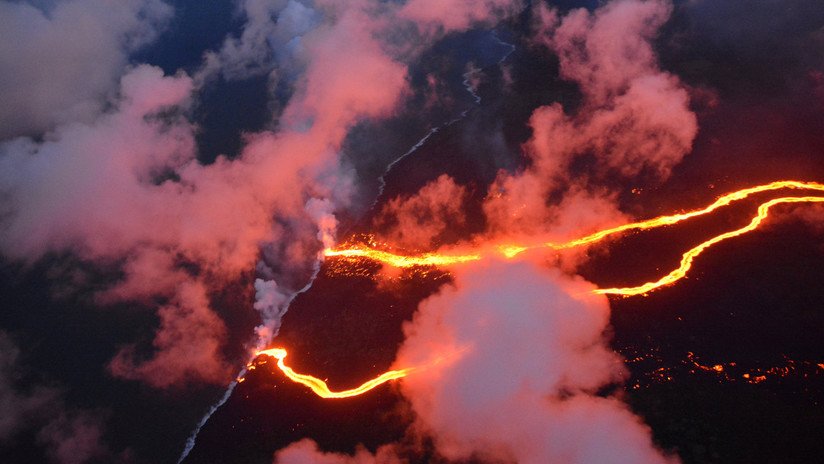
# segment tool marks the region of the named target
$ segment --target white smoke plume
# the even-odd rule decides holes
[[[272,78],[280,76],[294,78],[302,69],[302,65],[307,58],[302,43],[304,37],[323,22],[323,12],[317,11],[311,1],[289,0],[245,0],[238,3],[238,13],[247,20],[239,37],[227,37],[219,51],[209,51],[205,54],[203,64],[196,77],[196,81],[205,82],[219,75],[228,80],[239,80],[255,76],[273,73]]]

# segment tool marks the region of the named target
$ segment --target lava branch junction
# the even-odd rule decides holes
[[[797,189],[824,192],[824,183],[784,180],[756,186],[736,191],[722,196],[706,207],[683,213],[663,216],[601,230],[585,236],[561,243],[546,242],[536,245],[499,244],[494,249],[509,260],[526,251],[534,249],[544,249],[561,250],[596,243],[610,236],[633,230],[646,230],[675,224],[696,217],[708,214],[718,209],[757,193],[783,189]],[[642,295],[664,286],[672,284],[685,277],[690,269],[695,258],[708,248],[724,240],[738,236],[754,230],[766,219],[772,206],[784,203],[803,203],[824,202],[824,196],[777,197],[759,205],[757,214],[747,226],[721,234],[697,245],[683,254],[679,267],[657,280],[633,287],[595,289],[595,293],[627,296]],[[451,266],[483,259],[486,255],[480,251],[464,254],[450,254],[428,253],[413,255],[402,255],[359,244],[349,248],[329,249],[324,250],[324,256],[330,258],[356,259],[365,258],[398,268],[408,268],[418,266]]]
[[[606,229],[562,243],[548,242],[532,246],[506,244],[495,247],[499,253],[510,260],[525,251],[538,248],[560,250],[595,243],[613,235],[632,230],[645,230],[675,224],[682,221],[710,213],[735,201],[742,200],[756,193],[784,189],[810,190],[824,193],[824,184],[790,180],[760,185],[736,191],[722,196],[706,207],[683,213],[658,217]],[[657,280],[634,287],[594,289],[593,293],[629,296],[642,295],[664,286],[673,284],[687,275],[695,258],[708,248],[722,241],[756,230],[768,216],[771,208],[779,204],[802,203],[824,203],[824,196],[781,196],[761,203],[755,216],[746,226],[720,234],[695,246],[683,254],[679,267]],[[451,254],[428,253],[413,255],[400,255],[363,245],[357,245],[350,248],[324,249],[324,257],[351,259],[366,258],[395,267],[404,268],[419,266],[448,266],[481,260],[485,257],[485,253]],[[405,377],[417,368],[413,367],[385,372],[355,388],[341,391],[331,391],[325,381],[310,375],[297,373],[283,362],[288,352],[283,348],[273,348],[257,352],[255,357],[268,356],[276,359],[278,368],[291,380],[307,387],[322,398],[346,398],[361,395],[389,381]],[[253,369],[255,364],[250,364],[249,369]]]
[[[770,208],[778,204],[791,203],[824,202],[824,197],[814,196],[806,196],[802,197],[784,197],[773,199],[760,205],[756,216],[744,227],[718,235],[694,247],[683,254],[679,267],[669,273],[658,280],[635,287],[597,289],[593,292],[601,294],[616,294],[626,296],[631,296],[645,294],[662,286],[669,285],[685,277],[692,264],[693,260],[706,249],[724,240],[738,236],[754,230],[767,218]]]

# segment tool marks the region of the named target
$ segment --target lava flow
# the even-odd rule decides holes
[[[594,243],[612,235],[632,230],[650,229],[670,225],[695,217],[703,215],[759,192],[783,189],[793,189],[812,190],[824,192],[824,184],[795,181],[779,181],[733,192],[720,197],[707,207],[683,213],[659,217],[602,230],[564,243],[545,243],[539,246],[501,245],[496,247],[498,252],[510,259],[529,249],[537,248],[564,249]],[[686,276],[695,258],[708,248],[723,241],[755,230],[769,215],[771,208],[779,204],[824,202],[824,196],[790,196],[771,199],[759,205],[756,216],[744,227],[718,235],[701,243],[683,254],[679,267],[657,280],[634,287],[595,289],[595,293],[628,296],[640,295],[676,282]],[[449,266],[483,259],[484,255],[480,252],[465,254],[444,254],[430,253],[415,255],[400,255],[377,249],[367,245],[357,245],[350,248],[324,250],[324,256],[354,259],[365,258],[400,268],[423,266]],[[282,348],[273,348],[258,352],[257,356],[263,355],[275,358],[279,368],[290,380],[308,387],[321,398],[347,398],[363,394],[389,381],[407,376],[414,368],[388,371],[356,388],[336,392],[329,389],[325,381],[312,376],[297,373],[285,364],[286,350]],[[708,369],[723,372],[723,366],[714,366]],[[761,380],[748,373],[743,378]]]
[[[444,266],[475,261],[482,259],[482,255],[478,254],[454,255],[430,253],[415,255],[400,255],[364,246],[356,246],[348,249],[328,249],[324,250],[324,256],[331,257],[357,258],[362,257],[381,262],[395,267],[406,268],[417,266]]]
[[[646,230],[675,224],[688,219],[708,214],[722,207],[761,192],[784,189],[814,190],[824,192],[824,184],[808,182],[788,180],[773,182],[736,191],[722,196],[706,207],[683,213],[668,215],[606,229],[562,243],[553,243],[549,242],[534,246],[507,244],[496,246],[497,251],[510,260],[528,249],[547,248],[556,250],[567,249],[598,242],[610,236],[632,230]],[[813,196],[783,197],[774,199],[761,204],[757,214],[747,226],[714,237],[685,252],[682,257],[679,267],[657,280],[633,287],[596,289],[595,293],[628,296],[644,294],[661,287],[672,284],[686,276],[695,258],[707,248],[724,240],[755,230],[768,215],[770,207],[782,203],[823,202],[824,197]],[[465,254],[446,254],[430,253],[414,255],[400,255],[365,245],[357,245],[350,248],[324,250],[324,256],[333,258],[337,257],[353,259],[365,258],[395,267],[404,268],[420,266],[449,266],[483,259],[484,255],[480,252]]]
[[[391,380],[404,377],[415,368],[409,368],[398,370],[390,370],[373,379],[368,381],[357,387],[352,389],[340,391],[331,391],[326,383],[322,380],[310,375],[296,373],[293,369],[285,365],[284,359],[287,355],[287,351],[282,348],[273,348],[257,352],[255,357],[262,356],[269,356],[276,359],[278,368],[292,381],[303,385],[311,389],[314,393],[323,398],[332,398],[336,399],[357,396],[367,392]]]
[[[803,197],[787,197],[777,198],[764,203],[759,206],[757,214],[748,225],[739,229],[721,234],[710,239],[689,250],[683,254],[679,267],[658,280],[634,287],[597,289],[593,292],[601,294],[615,294],[625,296],[632,296],[647,293],[663,286],[672,284],[685,277],[692,265],[693,260],[707,248],[727,239],[735,237],[754,230],[768,217],[770,208],[776,205],[784,203],[824,202],[824,197],[810,196]]]

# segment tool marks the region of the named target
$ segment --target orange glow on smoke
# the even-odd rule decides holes
[[[722,196],[706,207],[679,214],[668,215],[606,229],[562,243],[553,243],[549,242],[535,246],[508,244],[497,245],[495,249],[506,258],[511,259],[527,250],[539,248],[558,250],[567,249],[598,242],[610,236],[633,230],[646,230],[675,224],[696,217],[708,214],[718,209],[757,193],[783,189],[798,189],[824,192],[824,184],[809,182],[788,180],[773,182],[736,191]],[[679,267],[657,280],[633,287],[596,289],[594,293],[628,296],[645,294],[666,285],[670,285],[685,277],[690,269],[695,258],[708,248],[724,240],[738,236],[754,230],[766,219],[772,206],[784,203],[799,203],[824,202],[824,197],[814,196],[779,197],[761,204],[757,214],[747,226],[739,229],[721,234],[708,240],[689,250],[683,254]],[[396,254],[363,244],[348,248],[324,250],[324,256],[332,258],[346,258],[350,259],[365,258],[398,268],[407,268],[419,266],[448,266],[481,260],[485,256],[480,252],[461,254],[448,254],[430,253],[411,255]]]
[[[309,388],[316,394],[322,398],[332,398],[336,399],[354,397],[367,392],[391,380],[402,378],[409,374],[415,368],[409,368],[398,370],[390,370],[373,379],[368,381],[357,387],[352,389],[340,391],[331,391],[323,380],[317,378],[310,375],[296,373],[293,369],[285,365],[284,359],[287,355],[287,351],[282,348],[273,348],[257,352],[255,356],[268,356],[276,359],[278,368],[292,381],[303,385]]]

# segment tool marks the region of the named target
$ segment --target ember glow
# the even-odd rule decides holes
[[[387,371],[355,388],[341,391],[333,391],[329,389],[326,382],[316,377],[309,375],[296,373],[294,370],[285,364],[284,360],[287,355],[287,351],[282,348],[273,348],[257,352],[255,357],[262,356],[268,356],[276,359],[278,368],[292,381],[303,385],[309,388],[321,398],[330,399],[336,399],[347,398],[357,396],[367,392],[389,381],[404,377],[414,370],[414,368]],[[252,364],[249,368],[253,368]]]
[[[685,357],[673,365],[662,358],[658,349],[653,348],[642,352],[630,349],[618,349],[626,359],[626,364],[638,364],[644,366],[642,373],[630,387],[634,390],[648,388],[652,385],[678,381],[686,376],[709,376],[714,378],[720,383],[732,383],[741,382],[751,384],[760,384],[769,380],[776,381],[793,377],[799,378],[824,377],[824,363],[806,360],[796,360],[785,357],[785,361],[781,364],[769,365],[747,365],[736,361],[716,362],[711,364],[703,362],[700,356],[692,352],[687,352]]]

